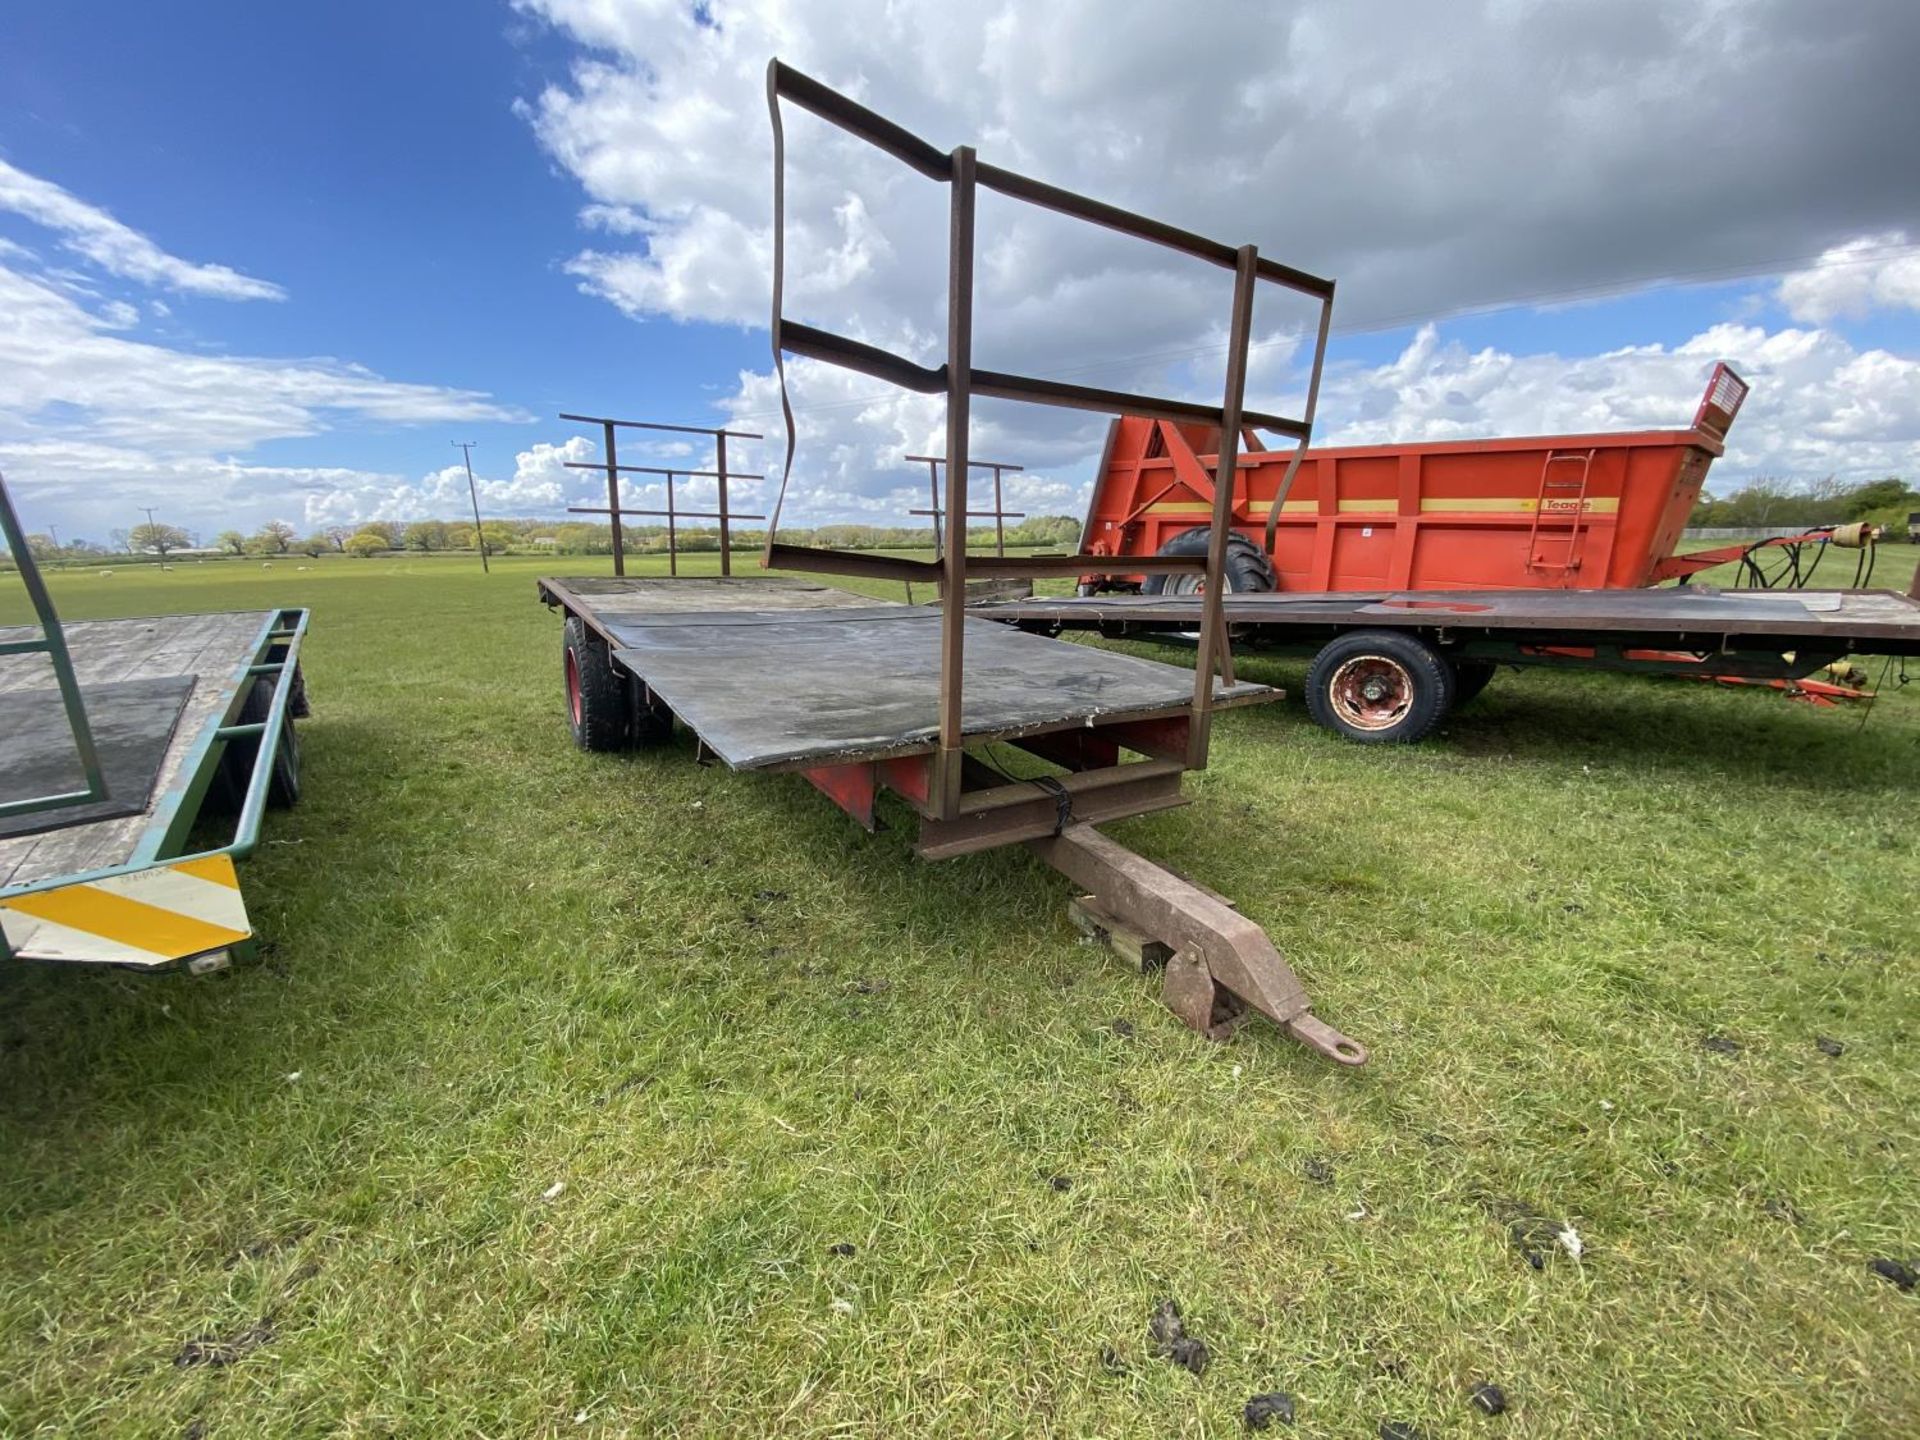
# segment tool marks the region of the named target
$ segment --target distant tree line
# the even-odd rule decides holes
[[[399,552],[473,551],[482,540],[489,554],[520,553],[591,555],[612,553],[610,524],[530,519],[486,520],[477,539],[473,524],[439,520],[385,521],[324,527],[304,536],[288,521],[270,521],[249,534],[232,528],[215,533],[210,545],[200,545],[198,536],[178,526],[153,522],[111,532],[106,546],[83,539],[57,545],[46,533],[26,537],[35,558],[43,563],[78,561],[93,563],[187,556],[255,557],[344,555],[362,557]],[[782,528],[782,542],[852,550],[928,549],[935,539],[931,525],[904,527],[837,524],[810,528]],[[1029,518],[1006,527],[1006,544],[1024,548],[1071,548],[1077,545],[1082,521],[1069,515]],[[622,525],[624,548],[635,554],[666,554],[670,544],[665,525]],[[680,527],[675,542],[680,553],[717,552],[720,544],[718,528]],[[734,529],[729,537],[734,551],[756,551],[766,544],[765,530]],[[991,525],[969,527],[969,545],[988,548],[996,541]]]
[[[490,554],[518,552],[589,555],[612,553],[612,528],[608,523],[516,519],[484,522],[482,534]],[[350,555],[363,556],[408,550],[425,553],[476,548],[473,525],[433,520],[408,522],[373,521],[344,534],[335,547]],[[811,528],[782,528],[781,542],[845,549],[925,549],[933,544],[932,526],[890,527],[844,524]],[[1068,515],[1031,518],[1006,527],[1007,545],[1032,548],[1077,545],[1082,521]],[[670,535],[665,524],[622,525],[623,546],[632,554],[667,553]],[[718,552],[721,543],[717,527],[678,526],[672,542],[680,553]],[[734,551],[758,550],[766,544],[765,530],[734,528],[729,535]],[[985,546],[995,543],[993,527],[971,527],[970,545]]]
[[[1811,484],[1795,484],[1773,477],[1757,478],[1722,498],[1703,495],[1690,516],[1689,525],[1697,526],[1766,528],[1785,533],[1864,520],[1885,526],[1891,538],[1906,538],[1909,514],[1920,510],[1920,494],[1899,478],[1890,477],[1863,483],[1846,484],[1831,476]]]

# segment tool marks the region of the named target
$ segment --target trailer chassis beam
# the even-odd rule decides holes
[[[1368,1049],[1314,1016],[1306,989],[1261,927],[1215,895],[1132,852],[1089,825],[1072,825],[1053,836],[1028,841],[1030,850],[1092,895],[1104,912],[1166,948],[1162,1001],[1189,1027],[1213,1039],[1227,1039],[1255,1011],[1268,1017],[1292,1038],[1336,1063],[1357,1067],[1368,1060]]]

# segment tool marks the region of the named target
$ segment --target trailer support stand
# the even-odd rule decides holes
[[[1369,1058],[1366,1048],[1313,1016],[1307,991],[1261,927],[1215,895],[1149,861],[1087,825],[1069,825],[1057,835],[1027,842],[1037,855],[1095,897],[1101,909],[1170,951],[1163,980],[1162,1000],[1186,1025],[1214,1039],[1224,1039],[1242,1024],[1249,1009],[1269,1017],[1291,1037],[1337,1063],[1358,1066]]]

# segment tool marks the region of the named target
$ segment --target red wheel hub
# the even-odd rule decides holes
[[[578,662],[574,651],[570,648],[564,652],[564,665],[569,715],[573,725],[577,728],[582,724],[583,706]]]
[[[1334,711],[1343,722],[1356,729],[1367,731],[1387,730],[1404,720],[1412,703],[1414,692],[1413,676],[1399,662],[1382,655],[1360,655],[1347,660],[1336,670],[1329,684],[1329,695]]]

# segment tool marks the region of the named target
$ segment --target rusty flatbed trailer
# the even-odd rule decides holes
[[[1680,587],[1631,590],[1507,590],[1229,593],[1221,599],[1226,622],[1243,644],[1314,656],[1306,694],[1315,720],[1361,741],[1412,741],[1424,737],[1451,707],[1477,694],[1499,665],[1539,665],[1765,682],[1801,680],[1850,655],[1920,656],[1920,601],[1891,591],[1751,591]],[[1167,637],[1191,633],[1202,615],[1203,597],[1193,595],[1104,595],[977,602],[969,613],[1046,636],[1082,629],[1114,638]]]
[[[1261,928],[1220,897],[1126,850],[1095,825],[1182,804],[1181,775],[1205,766],[1215,710],[1277,697],[1276,691],[1237,680],[1219,604],[1204,605],[1199,672],[1026,634],[967,615],[970,582],[1083,574],[1111,562],[1090,554],[1040,557],[969,554],[970,415],[973,396],[1108,413],[1142,413],[1213,425],[1228,437],[1220,463],[1230,474],[1242,425],[1310,437],[1334,289],[1333,281],[989,164],[964,145],[947,152],[774,59],[766,72],[774,160],[771,343],[789,441],[761,560],[764,569],[933,583],[939,599],[932,607],[878,604],[804,580],[541,580],[540,597],[564,612],[563,671],[573,739],[587,751],[666,741],[679,721],[704,749],[742,770],[796,771],[869,829],[880,789],[893,790],[918,820],[918,854],[932,859],[1021,842],[1087,892],[1076,902],[1082,926],[1163,975],[1162,1000],[1192,1029],[1223,1039],[1253,1012],[1337,1063],[1363,1064],[1366,1049],[1314,1017],[1304,988]],[[1226,388],[1220,405],[1103,390],[979,367],[972,360],[976,202],[982,189],[1233,273]],[[947,356],[938,368],[785,315],[784,105],[799,108],[948,189]],[[783,543],[779,537],[798,438],[784,380],[789,353],[945,398],[946,430],[942,544],[936,561]],[[1302,415],[1263,414],[1243,404],[1255,292],[1265,285],[1311,297],[1321,315]],[[1206,554],[1121,564],[1198,576],[1203,594],[1222,594],[1229,519],[1221,486]]]
[[[970,620],[963,738],[968,754],[958,812],[943,815],[932,792],[940,736],[937,608],[883,603],[804,580],[788,578],[671,579],[541,578],[538,596],[566,616],[563,669],[568,720],[582,749],[617,750],[669,741],[677,722],[692,734],[697,751],[738,770],[799,774],[871,832],[881,790],[897,793],[918,821],[917,855],[940,860],[1021,841],[1088,891],[1080,912],[1123,949],[1164,965],[1166,1003],[1196,1030],[1223,1039],[1253,1012],[1265,1013],[1293,1036],[1340,1063],[1362,1063],[1366,1049],[1312,1016],[1305,991],[1261,929],[1216,896],[1133,854],[1093,828],[1097,824],[1181,805],[1192,676],[1182,668],[1028,634],[984,620]],[[1282,692],[1250,682],[1215,682],[1216,708],[1278,700]],[[993,758],[996,753],[1025,773],[1017,778]]]

